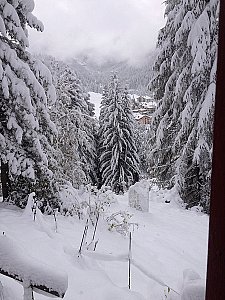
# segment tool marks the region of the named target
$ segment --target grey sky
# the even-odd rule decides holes
[[[46,30],[42,33],[36,33],[35,30],[30,31],[30,47],[32,52],[42,52],[50,54],[60,58],[73,57],[80,55],[86,55],[98,61],[113,58],[120,60],[128,59],[132,62],[140,61],[150,50],[154,49],[156,42],[158,30],[164,25],[164,6],[160,0],[35,0],[35,9],[34,13],[44,24]]]

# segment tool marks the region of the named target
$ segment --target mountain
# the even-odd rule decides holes
[[[148,56],[145,61],[142,65],[130,65],[127,61],[117,62],[111,60],[106,62],[102,64],[98,64],[92,61],[86,57],[77,59],[71,59],[67,61],[71,68],[74,69],[86,90],[98,93],[101,93],[104,85],[107,84],[112,73],[116,73],[120,80],[123,84],[127,85],[130,93],[135,93],[139,95],[147,95],[150,93],[147,88],[149,82],[152,76],[152,68],[156,53],[152,51]]]

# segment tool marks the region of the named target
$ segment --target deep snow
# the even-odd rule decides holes
[[[128,283],[128,238],[121,235],[116,232],[108,232],[105,221],[101,218],[97,231],[98,244],[95,252],[86,250],[78,258],[78,251],[86,220],[79,221],[76,217],[68,217],[58,216],[58,231],[55,233],[55,225],[53,216],[42,216],[34,222],[32,216],[14,207],[10,207],[0,202],[0,235],[3,231],[6,236],[14,241],[18,247],[23,249],[24,262],[28,256],[54,269],[58,273],[68,273],[68,289],[65,296],[65,300],[150,300],[168,299],[164,294],[168,295],[168,286],[177,292],[181,293],[184,269],[191,269],[198,273],[203,280],[205,279],[207,254],[208,222],[208,217],[196,210],[188,211],[182,207],[174,191],[162,191],[155,189],[150,191],[150,212],[142,212],[128,207],[128,194],[116,197],[117,203],[112,205],[110,211],[126,210],[133,214],[132,222],[138,223],[138,228],[132,232],[132,253],[131,280],[131,291],[127,289]],[[0,275],[0,280],[4,288],[4,300],[22,300],[23,291],[21,285],[10,278]],[[46,300],[51,298],[35,293],[35,300]],[[176,299],[180,298],[171,289],[169,295]],[[90,241],[93,229],[91,228],[86,241]],[[165,199],[171,201],[165,204]]]
[[[99,118],[100,112],[100,107],[102,98],[102,94],[93,92],[89,92],[90,96],[90,102],[94,104],[95,106],[95,114],[96,118]]]

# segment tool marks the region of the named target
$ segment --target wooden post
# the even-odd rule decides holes
[[[209,232],[208,259],[206,294],[206,300],[225,300],[225,86],[225,54],[225,1],[223,0],[220,3],[219,32],[219,41],[218,54],[217,75],[216,97],[215,108],[214,131],[213,156],[211,189],[210,219]]]
[[[24,296],[23,300],[34,300],[33,290],[31,286],[27,287],[24,287]]]
[[[129,238],[129,247],[128,262],[128,288],[131,289],[131,258],[132,254],[131,252],[131,248],[132,238],[131,233],[130,231]]]

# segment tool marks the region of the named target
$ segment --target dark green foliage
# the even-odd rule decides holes
[[[108,87],[104,90],[100,116],[99,143],[99,162],[101,181],[102,185],[110,186],[115,193],[124,193],[128,188],[132,184],[139,180],[139,160],[134,140],[134,121],[130,106],[130,100],[126,89],[121,88],[116,76],[114,74]]]
[[[150,141],[151,149],[149,153],[149,172],[165,187],[170,187],[175,184],[178,188],[180,195],[189,208],[200,204],[205,211],[209,212],[209,202],[211,169],[212,135],[215,89],[217,40],[218,30],[218,1],[211,1],[207,3],[203,0],[199,1],[170,0],[166,2],[166,11],[167,21],[165,27],[159,32],[158,45],[159,51],[154,67],[155,75],[149,86],[154,92],[156,98],[159,102],[152,124]]]

